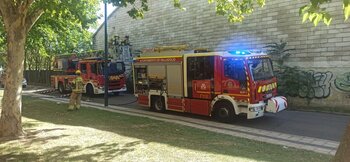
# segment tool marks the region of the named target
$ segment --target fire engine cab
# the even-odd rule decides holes
[[[272,63],[268,55],[258,52],[239,51],[227,52],[210,52],[194,53],[169,52],[176,55],[170,56],[163,52],[162,56],[141,57],[134,59],[133,69],[134,71],[134,91],[140,105],[150,107],[152,110],[161,112],[167,110],[190,113],[214,117],[220,121],[225,122],[231,121],[237,115],[242,114],[246,114],[248,119],[253,119],[263,116],[265,112],[269,112],[276,113],[283,110],[287,107],[287,101],[285,97],[281,96],[277,96],[277,80],[273,73],[273,68]]]
[[[83,93],[87,93],[90,97],[96,94],[104,94],[104,79],[105,81],[104,72],[104,65],[105,61],[100,57],[79,57],[74,54],[72,55],[64,55],[56,57],[54,63],[54,69],[59,73],[51,76],[51,86],[56,89],[61,93],[66,93],[71,91],[71,83],[76,76],[75,71],[79,69],[81,71],[81,75],[83,79],[84,85]],[[116,62],[108,60],[108,70],[109,82],[108,86],[109,88],[109,93],[117,93],[126,91],[125,72],[125,66],[123,62]]]

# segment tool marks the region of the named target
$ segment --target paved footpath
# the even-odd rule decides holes
[[[220,133],[253,140],[269,143],[281,145],[285,147],[290,147],[312,151],[324,154],[335,155],[339,142],[335,141],[296,135],[277,132],[236,125],[232,124],[218,123],[218,122],[180,116],[161,113],[157,113],[138,109],[134,109],[117,106],[110,106],[106,107],[102,104],[82,101],[82,106],[90,107],[102,110],[135,116],[145,117],[157,120],[175,123],[192,127],[209,131]],[[50,96],[28,92],[24,92],[25,95],[29,95],[34,97],[38,97],[47,100],[57,102],[63,102],[67,103],[69,99],[63,98],[58,98]]]

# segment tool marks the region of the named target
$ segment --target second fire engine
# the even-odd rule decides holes
[[[90,97],[96,94],[104,94],[104,79],[105,81],[104,72],[104,65],[105,61],[101,57],[91,56],[90,57],[82,56],[78,57],[77,55],[73,54],[63,55],[56,57],[55,62],[54,69],[58,70],[62,73],[55,75],[51,75],[51,86],[56,89],[58,89],[60,93],[66,93],[71,91],[71,83],[76,76],[74,74],[76,70],[81,70],[81,76],[83,79],[84,84],[83,93],[87,93]],[[126,90],[125,66],[123,62],[120,62],[108,60],[108,74],[109,78],[108,93],[114,93],[125,92]]]
[[[285,97],[281,96],[277,96],[277,80],[273,73],[272,63],[268,55],[259,52],[257,53],[245,51],[223,52],[208,52],[196,53],[196,50],[191,53],[177,52],[173,50],[168,52],[164,51],[162,57],[156,56],[135,58],[133,66],[135,94],[140,105],[146,106],[156,111],[172,110],[173,111],[184,112],[214,117],[220,121],[225,122],[232,120],[237,115],[246,114],[248,119],[257,118],[263,116],[265,112],[270,112],[275,113],[284,110],[287,106],[287,101]]]

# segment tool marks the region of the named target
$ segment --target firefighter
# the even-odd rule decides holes
[[[72,92],[70,97],[70,101],[68,111],[71,111],[75,109],[78,110],[80,107],[81,102],[82,92],[84,86],[83,84],[83,80],[81,76],[81,72],[82,71],[78,70],[74,73],[78,76],[73,80],[72,85]]]

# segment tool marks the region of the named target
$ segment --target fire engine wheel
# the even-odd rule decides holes
[[[223,122],[228,123],[233,121],[234,115],[234,110],[232,105],[228,103],[224,102],[220,102],[222,103],[217,103],[214,108],[215,108],[214,112],[214,116],[219,122]]]
[[[158,112],[164,112],[165,110],[165,106],[164,99],[163,97],[155,96],[153,97],[152,98],[152,110]]]
[[[91,84],[88,84],[86,87],[86,94],[90,97],[94,97],[95,93],[94,95],[94,91],[93,88]]]
[[[62,82],[59,82],[58,86],[58,90],[61,94],[65,94],[66,92],[64,88],[64,86]]]

